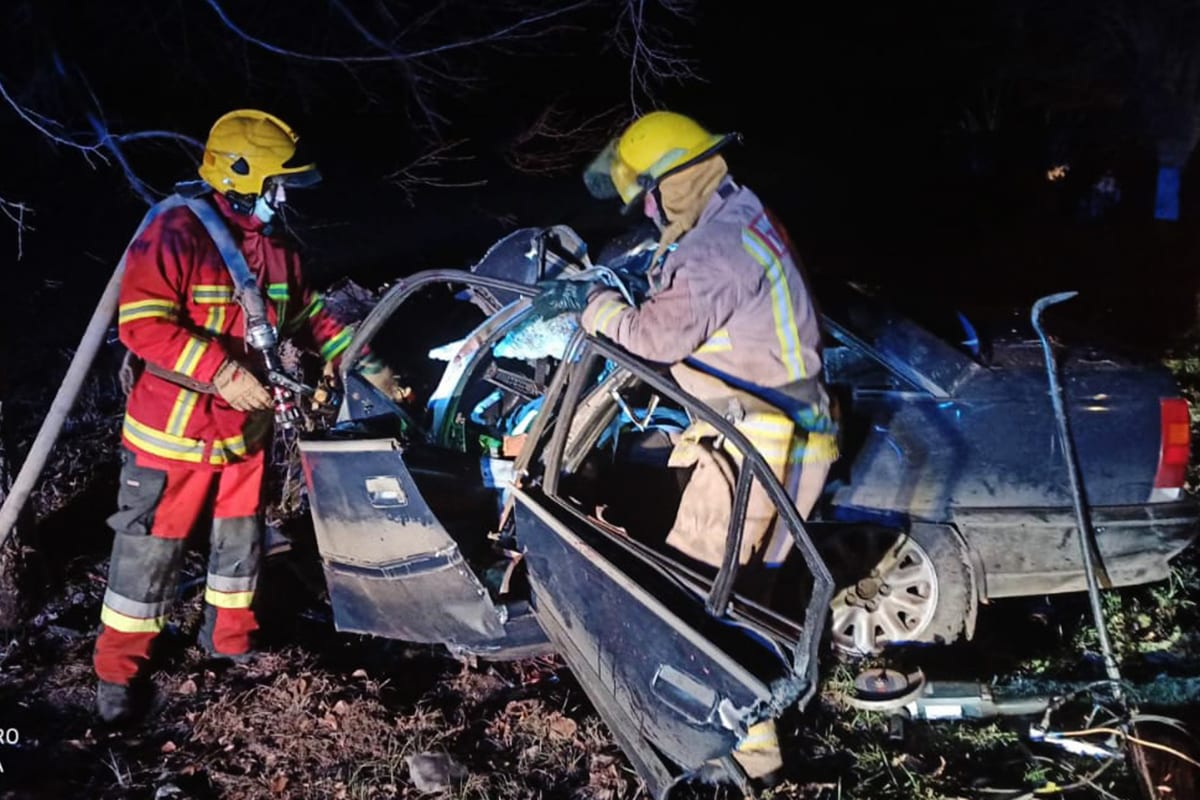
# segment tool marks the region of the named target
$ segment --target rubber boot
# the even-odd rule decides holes
[[[97,684],[96,701],[96,710],[101,719],[106,723],[113,725],[120,725],[130,723],[137,715],[137,698],[135,689],[132,685],[111,683],[100,679]]]

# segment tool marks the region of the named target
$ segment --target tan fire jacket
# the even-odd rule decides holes
[[[636,355],[670,366],[681,387],[707,402],[746,392],[794,415],[798,407],[823,417],[827,400],[820,385],[821,367],[819,322],[796,259],[756,194],[726,178],[703,211],[695,228],[688,232],[651,272],[652,295],[638,307],[628,306],[614,290],[595,294],[582,314],[582,324],[589,332],[602,334]]]

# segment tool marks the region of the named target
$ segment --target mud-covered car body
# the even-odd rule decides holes
[[[826,333],[826,377],[839,409],[843,455],[809,524],[801,523],[777,482],[728,421],[678,388],[661,368],[579,332],[569,317],[545,320],[530,309],[533,280],[590,266],[578,236],[561,229],[519,231],[497,244],[471,272],[426,272],[397,283],[359,328],[342,373],[347,395],[334,429],[301,445],[316,531],[338,629],[448,646],[454,652],[506,659],[554,649],[564,657],[654,793],[705,767],[741,775],[727,755],[747,725],[812,696],[817,650],[826,630],[843,647],[867,651],[895,642],[948,640],[972,633],[977,606],[989,598],[1077,590],[1083,586],[1069,487],[1042,370],[1028,340],[994,343],[986,361],[934,334],[863,292],[818,294]],[[1197,510],[1162,464],[1180,454],[1165,447],[1168,407],[1178,410],[1175,386],[1165,371],[1067,351],[1063,377],[1106,579],[1116,586],[1165,578],[1169,559],[1194,538]],[[757,602],[730,555],[719,571],[685,561],[663,545],[688,474],[666,464],[681,431],[697,418],[709,422],[741,452],[748,466],[731,487],[727,552],[734,553],[751,476],[766,486],[796,544],[769,608]],[[369,346],[420,383],[416,369],[437,365],[417,407],[399,407],[355,373],[356,358]],[[635,241],[603,257],[636,290],[647,247]]]

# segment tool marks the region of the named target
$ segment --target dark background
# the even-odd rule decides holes
[[[94,142],[87,115],[99,115],[112,133],[168,128],[202,140],[219,114],[243,106],[266,108],[294,125],[326,177],[321,187],[293,197],[310,273],[319,286],[345,275],[372,287],[422,268],[466,265],[512,227],[566,222],[595,244],[630,221],[585,193],[578,176],[593,151],[638,110],[665,107],[691,114],[715,130],[743,132],[746,143],[727,154],[735,176],[754,188],[781,216],[811,272],[878,283],[891,293],[923,296],[981,314],[1026,308],[1039,294],[1069,288],[1083,291],[1070,313],[1095,329],[1154,349],[1191,326],[1194,313],[1192,174],[1185,173],[1181,222],[1152,220],[1156,152],[1142,104],[1141,66],[1115,46],[1096,9],[1122,7],[1116,0],[1037,2],[781,4],[759,0],[688,3],[677,17],[660,3],[646,3],[646,24],[690,60],[697,79],[651,81],[652,94],[631,90],[628,58],[616,41],[632,29],[620,15],[638,3],[588,2],[501,40],[453,49],[439,56],[369,64],[315,61],[273,53],[238,36],[206,0],[79,2],[6,2],[0,79],[14,101],[61,124],[44,127],[73,141]],[[18,260],[15,228],[0,218],[0,259],[21,312],[6,319],[4,348],[11,377],[13,351],[35,339],[69,349],[145,207],[119,167],[55,142],[0,104],[0,135],[6,147],[0,196],[33,207]],[[347,21],[346,8],[372,36],[402,52],[459,42],[572,4],[332,2],[248,3],[223,0],[219,6],[243,32],[281,48],[327,57],[384,53]],[[123,144],[135,173],[160,192],[193,173],[196,153],[169,141]],[[1124,192],[1119,207],[1102,222],[1079,219],[1078,203],[1104,168],[1113,168]],[[586,135],[521,143],[520,138],[550,103],[573,125],[605,113]],[[448,144],[455,159],[418,170],[427,181],[475,186],[421,186],[408,194],[386,176]],[[527,174],[512,165],[521,149],[560,157],[555,174]],[[1152,5],[1171,21],[1192,3],[1165,0]],[[434,128],[413,92],[414,80],[442,119]],[[1049,183],[1045,170],[1069,163],[1067,179]]]

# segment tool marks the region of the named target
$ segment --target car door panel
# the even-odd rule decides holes
[[[728,755],[751,712],[771,700],[771,692],[764,682],[714,644],[702,631],[673,611],[666,602],[631,579],[613,562],[573,529],[571,512],[544,500],[516,490],[516,519],[540,621],[551,618],[551,625],[543,624],[575,671],[589,675],[594,688],[622,708],[627,738],[647,740],[687,771],[699,769],[705,762]]]
[[[504,636],[502,617],[463,557],[462,550],[427,504],[394,439],[352,441],[309,441],[301,443],[303,466],[309,490],[314,524],[338,629],[420,642],[469,644],[493,641]]]

